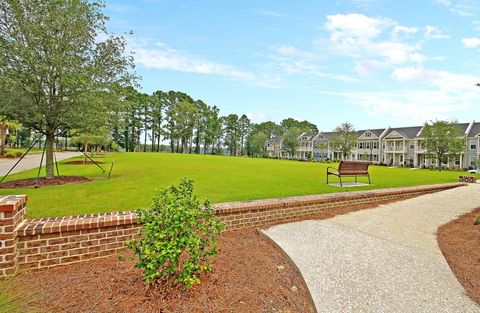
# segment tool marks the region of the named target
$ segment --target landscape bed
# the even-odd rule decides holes
[[[0,195],[28,194],[29,198],[29,207],[28,216],[34,218],[129,210],[149,206],[152,197],[157,190],[177,183],[183,176],[193,180],[195,184],[195,192],[202,198],[209,198],[213,203],[340,192],[454,182],[465,172],[453,171],[413,170],[406,168],[389,168],[382,166],[371,166],[370,171],[373,185],[353,188],[344,188],[326,185],[326,168],[337,164],[309,162],[202,155],[193,155],[162,153],[111,153],[102,157],[101,161],[105,163],[100,165],[107,170],[104,174],[95,164],[77,165],[64,165],[64,162],[81,161],[82,157],[62,161],[59,166],[60,174],[67,176],[82,176],[92,180],[86,183],[44,187],[36,189],[0,189]],[[36,169],[10,176],[7,180],[36,177]],[[115,163],[110,179],[106,179],[113,159]],[[364,182],[365,178],[359,178],[359,182]]]
[[[219,238],[219,254],[214,260],[214,270],[201,278],[203,282],[187,292],[180,287],[169,289],[159,286],[152,288],[146,288],[140,270],[133,269],[134,261],[126,248],[119,256],[112,256],[54,268],[21,273],[9,282],[10,286],[24,303],[19,310],[37,309],[58,312],[89,312],[93,311],[110,312],[124,311],[129,312],[270,312],[290,313],[295,312],[314,312],[310,296],[301,276],[291,264],[286,255],[253,228],[223,232]],[[310,218],[321,220],[367,208],[372,206],[352,206],[325,210]]]
[[[313,312],[308,293],[296,271],[285,259],[282,254],[253,229],[240,231],[228,232],[221,235],[219,239],[219,254],[214,260],[214,268],[211,273],[201,277],[202,283],[193,287],[190,291],[186,291],[180,286],[170,289],[160,286],[146,288],[140,270],[133,269],[134,262],[131,258],[131,254],[126,250],[121,257],[114,256],[71,265],[21,274],[10,282],[12,289],[22,291],[21,298],[30,301],[19,312],[37,309],[49,312],[208,312]]]
[[[469,213],[465,214],[454,220],[440,227],[437,233],[437,237],[440,248],[444,256],[455,275],[466,291],[469,296],[480,305],[480,251],[479,247],[480,239],[480,225],[474,223],[480,215],[480,208]]]

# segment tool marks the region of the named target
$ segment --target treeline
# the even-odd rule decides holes
[[[211,106],[200,100],[195,100],[189,95],[183,92],[173,91],[156,91],[149,95],[130,87],[125,89],[119,100],[121,105],[113,106],[117,109],[110,115],[107,129],[97,129],[101,134],[83,134],[86,145],[97,145],[96,140],[100,140],[103,145],[105,136],[111,138],[111,147],[129,152],[162,152],[162,148],[168,141],[168,152],[204,154],[226,154],[232,156],[264,156],[266,152],[266,142],[271,135],[283,135],[287,132],[294,132],[299,134],[304,131],[317,131],[317,126],[307,121],[298,121],[292,118],[285,119],[279,124],[270,121],[257,124],[251,122],[246,114],[239,115],[235,114],[221,115],[220,110],[217,106]]]

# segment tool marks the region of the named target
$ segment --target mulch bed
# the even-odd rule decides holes
[[[34,299],[31,306],[35,309],[56,312],[223,312],[262,312],[273,313],[314,312],[308,291],[304,286],[303,280],[278,249],[253,229],[225,232],[219,237],[219,254],[214,260],[214,268],[212,272],[201,277],[202,283],[187,291],[180,287],[168,290],[163,287],[146,288],[140,270],[133,268],[134,261],[130,252],[126,249],[121,261],[117,255],[71,265],[44,270],[29,272],[17,276],[13,284],[24,287],[22,298]],[[310,219],[325,219],[375,206],[362,204],[360,205],[328,210],[315,215]]]
[[[70,161],[62,163],[62,164],[67,165],[80,165],[95,164],[95,163],[89,160],[87,161],[83,161],[77,160],[79,161]],[[103,164],[106,162],[100,161],[94,161],[98,164]]]
[[[113,256],[72,265],[27,273],[18,276],[15,282],[28,288],[27,297],[37,299],[32,306],[38,309],[55,312],[273,312],[289,313],[294,312],[313,312],[309,299],[308,291],[304,288],[301,278],[285,259],[282,254],[253,229],[223,233],[219,240],[219,253],[214,262],[214,270],[201,278],[202,283],[185,292],[181,286],[167,291],[164,287],[146,288],[140,270],[133,268],[134,261],[128,251],[124,252],[125,260],[120,260],[117,256]]]
[[[454,220],[440,227],[437,232],[437,237],[440,248],[448,263],[458,280],[463,286],[470,297],[480,305],[480,250],[479,246],[480,240],[480,225],[475,225],[476,218],[480,215],[480,207],[472,212],[465,214]]]
[[[57,176],[51,179],[47,179],[44,177],[40,177],[38,181],[38,186],[40,187],[44,186],[61,185],[75,183],[81,183],[90,181],[90,179],[84,177],[78,176]],[[22,179],[6,182],[0,184],[0,189],[5,189],[26,188],[32,188],[36,186],[37,180],[36,178],[29,178],[27,179]]]

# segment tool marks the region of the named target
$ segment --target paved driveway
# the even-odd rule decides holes
[[[11,173],[11,174],[20,172],[34,168],[38,168],[41,158],[41,154],[28,154],[15,168]],[[2,178],[19,159],[0,159],[0,175]],[[59,161],[76,156],[81,155],[81,152],[57,152],[56,155],[57,161]],[[45,164],[45,159],[44,162],[43,164]]]
[[[455,277],[439,249],[435,235],[438,227],[460,215],[480,206],[480,184],[472,184],[468,186],[453,189],[335,217],[331,219],[316,221],[312,220],[275,226],[263,232],[274,241],[287,253],[300,270],[311,293],[318,312],[480,312],[480,307],[465,295],[465,291]]]

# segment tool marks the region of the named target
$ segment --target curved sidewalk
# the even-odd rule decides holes
[[[41,154],[28,154],[14,169],[10,174],[12,174],[28,170],[34,168],[38,168],[41,158]],[[0,177],[6,174],[19,159],[0,159]],[[57,152],[56,155],[57,161],[59,161],[73,157],[78,156],[83,154],[80,152]],[[45,165],[45,159],[42,164]]]
[[[457,280],[437,245],[436,234],[438,227],[460,215],[480,206],[480,183],[470,185],[381,206],[371,209],[363,210],[321,221],[311,220],[275,226],[263,231],[287,253],[303,275],[311,294],[318,312],[480,312],[480,307],[466,296],[463,288]]]

